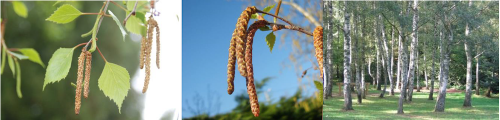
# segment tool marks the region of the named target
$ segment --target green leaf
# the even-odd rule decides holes
[[[112,12],[111,10],[108,10],[109,13],[113,19],[117,24],[120,29],[121,33],[122,33],[123,41],[125,40],[125,35],[126,37],[127,33],[124,29],[119,20]]]
[[[273,45],[274,47],[276,37],[273,33],[272,31],[271,33],[270,33],[266,36],[266,40],[265,38],[267,44],[269,48],[271,53],[272,53]]]
[[[315,87],[319,90],[320,94],[320,98],[323,99],[323,83],[322,83],[319,81],[314,81],[315,85]]]
[[[26,18],[28,14],[28,11],[24,3],[22,2],[16,1],[12,1],[12,2],[14,9],[15,13],[24,18]]]
[[[138,6],[137,4],[136,12],[149,12],[149,6],[151,5],[146,5],[150,3],[147,1],[138,1]],[[136,1],[131,1],[133,0],[127,2],[127,9],[129,12],[132,11]]]
[[[13,52],[8,51],[8,52],[20,60],[24,60],[29,58],[29,57],[24,55]]]
[[[263,26],[265,27],[260,27],[259,30],[262,31],[267,31],[272,30],[267,26]]]
[[[40,57],[38,53],[35,49],[31,48],[23,48],[19,49],[20,52],[26,56],[29,57],[29,60],[35,63],[37,63],[41,65],[41,66],[45,68],[45,66]]]
[[[272,7],[273,9],[275,5],[273,3],[273,5],[265,7],[263,10],[265,12],[269,13],[272,9]],[[266,14],[262,14],[263,18]]]
[[[10,68],[13,74],[14,77],[15,75],[15,68],[14,64],[15,66],[12,56],[8,55],[10,56],[7,56],[9,61],[8,62]]]
[[[104,69],[98,81],[98,85],[105,95],[115,102],[118,107],[119,111],[120,115],[121,113],[121,107],[124,100],[127,95],[130,88],[130,77],[128,71],[124,68],[120,66],[113,63],[106,62]]]
[[[15,63],[17,71],[16,84],[16,91],[19,98],[22,98],[21,87],[21,70],[18,62],[17,61],[16,59]]]
[[[2,58],[1,69],[1,73],[0,74],[3,74],[5,65],[6,57],[7,57],[6,54],[4,47],[1,48],[2,53],[2,57],[1,60]]]
[[[144,22],[142,22],[142,20],[137,17],[135,17],[137,16],[141,16],[140,15],[136,13],[136,15],[136,16],[133,16],[133,15],[126,21],[126,25],[125,26],[128,31],[133,33],[136,34],[144,36],[146,36],[146,26],[144,26]]]
[[[50,17],[45,20],[50,21],[57,23],[62,24],[68,23],[72,21],[81,15],[82,13],[77,9],[71,5],[67,4],[65,4],[57,9]]]
[[[45,76],[43,88],[42,90],[44,90],[44,89],[47,84],[57,82],[66,77],[71,67],[71,63],[74,49],[72,48],[59,48],[53,55],[48,64]]]

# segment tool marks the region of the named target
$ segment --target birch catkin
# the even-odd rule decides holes
[[[84,76],[83,75],[84,67],[85,57],[86,55],[84,51],[82,51],[78,59],[78,63],[77,80],[76,90],[75,99],[75,114],[78,115],[80,111],[81,101],[81,94],[82,80]]]
[[[227,69],[227,80],[228,86],[227,90],[229,95],[231,95],[234,91],[234,84],[235,64],[236,60],[235,51],[236,43],[235,43],[237,35],[236,30],[233,31],[232,37],[230,41],[229,53]]]
[[[315,55],[317,59],[320,71],[320,74],[322,78],[323,76],[323,28],[321,26],[317,26],[313,33],[314,41],[315,53]]]
[[[268,23],[264,20],[259,20],[254,23],[249,27],[248,32],[246,43],[245,56],[246,65],[247,69],[246,83],[247,87],[247,92],[249,95],[249,99],[251,107],[251,110],[255,117],[259,116],[259,111],[260,113],[258,99],[254,82],[254,77],[252,59],[252,50],[253,38],[255,34],[259,27],[263,27]]]
[[[84,92],[84,98],[88,98],[89,90],[89,84],[91,69],[92,54],[88,51],[85,52],[86,57],[86,61],[85,65],[86,63],[85,71]]]
[[[158,23],[157,24],[156,20],[154,20],[156,31],[156,49],[157,47],[156,54],[156,64],[158,69],[160,69],[160,31]]]
[[[146,37],[142,37],[141,42],[140,58],[140,69],[143,69],[144,67],[144,61],[146,49]]]
[[[148,24],[147,39],[146,43],[145,64],[146,69],[145,71],[146,73],[145,80],[142,93],[143,92],[144,94],[147,91],[149,83],[150,77],[150,68],[151,56],[150,58],[152,48],[153,28],[154,28],[153,21],[151,19],[153,17],[149,17],[151,18],[148,21],[149,26]]]
[[[246,73],[246,64],[244,58],[245,44],[246,34],[246,30],[247,26],[252,14],[256,13],[256,9],[253,5],[252,7],[248,7],[243,11],[238,19],[236,26],[237,39],[236,44],[236,53],[238,64],[238,69],[241,75],[243,76],[247,76]]]

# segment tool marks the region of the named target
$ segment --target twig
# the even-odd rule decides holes
[[[109,1],[114,4],[120,8],[125,11],[127,11],[127,9],[126,9],[122,6],[113,1]]]
[[[99,19],[99,22],[96,30],[96,34],[97,34],[101,25],[103,18],[103,17],[102,15]],[[104,7],[103,11],[100,11],[100,13],[105,14],[107,10],[107,8],[109,4],[109,1],[111,0],[108,0],[105,5],[106,6],[102,6]],[[86,47],[85,45],[85,51],[86,49],[91,42],[92,41],[92,37],[87,43]],[[104,13],[101,12],[105,11],[104,12]],[[97,42],[97,37],[96,40]]]
[[[315,19],[313,15],[310,14],[312,13],[307,12],[304,8],[300,7],[301,6],[297,4],[292,1],[290,2],[285,2],[287,1],[283,2],[283,4],[287,4],[294,8],[301,13],[312,23],[316,26],[321,26],[321,24]]]
[[[137,5],[138,5],[138,1],[136,1],[133,9],[127,16],[124,20],[123,23],[125,27],[127,21],[132,14],[136,15],[135,14]]]
[[[295,25],[293,24],[289,21],[285,19],[270,13],[265,12],[257,9],[256,11],[257,13],[261,13],[269,15],[279,19],[289,24],[290,25]]]
[[[273,23],[268,23],[266,24],[272,26],[276,25],[278,29],[276,30],[286,29],[293,30],[301,32],[310,36],[313,36],[313,34],[297,26],[289,25],[285,25]]]
[[[480,52],[482,53],[477,54],[474,58],[476,58],[483,54],[485,51]]]

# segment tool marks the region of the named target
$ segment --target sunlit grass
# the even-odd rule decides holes
[[[492,98],[485,97],[481,95],[473,95],[472,100],[472,108],[464,108],[462,107],[464,99],[464,93],[447,93],[445,112],[441,113],[437,113],[433,112],[436,101],[437,93],[434,93],[434,100],[428,100],[428,92],[414,92],[412,103],[404,103],[404,110],[405,114],[401,115],[396,114],[398,105],[399,95],[398,91],[394,96],[390,96],[387,92],[385,98],[379,98],[378,95],[382,92],[371,88],[365,99],[364,98],[362,104],[357,104],[357,96],[353,93],[352,99],[354,111],[347,111],[347,112],[340,110],[343,106],[344,101],[342,96],[338,96],[338,90],[336,86],[334,86],[333,92],[336,96],[333,97],[324,101],[323,112],[323,119],[365,119],[369,120],[386,119],[461,119],[485,119],[489,120],[494,119],[499,119],[499,101],[498,97]]]

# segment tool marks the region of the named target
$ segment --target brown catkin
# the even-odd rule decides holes
[[[88,98],[89,90],[89,83],[91,70],[91,66],[92,56],[91,52],[87,51],[85,52],[86,56],[86,62],[85,71],[84,92],[84,98]]]
[[[254,82],[253,64],[252,61],[252,50],[253,38],[255,34],[259,27],[263,27],[266,26],[267,21],[263,20],[258,20],[249,27],[248,32],[246,44],[245,56],[247,71],[246,82],[247,88],[247,92],[249,96],[250,106],[251,104],[251,110],[255,117],[258,117],[260,112],[259,107],[258,99]]]
[[[86,54],[82,51],[79,57],[78,58],[78,63],[77,80],[76,90],[75,99],[75,114],[78,115],[80,111],[81,101],[81,94],[82,80],[84,76],[83,75],[84,68],[85,56]]]
[[[252,7],[248,7],[243,11],[238,19],[236,26],[237,39],[236,44],[236,53],[238,64],[238,69],[241,75],[243,76],[247,76],[246,73],[246,65],[244,57],[246,35],[246,30],[247,26],[252,14],[256,13],[256,9],[253,5]]]
[[[156,64],[158,69],[160,69],[160,31],[159,26],[156,20],[154,20],[156,31],[156,49],[157,47],[156,54]]]
[[[140,69],[143,69],[144,65],[144,61],[146,49],[146,37],[142,37],[141,42],[140,58]]]
[[[313,33],[314,40],[315,54],[315,55],[317,59],[320,71],[321,79],[323,76],[323,28],[321,26],[317,26],[319,27],[316,27]]]
[[[146,44],[145,63],[146,70],[145,71],[146,73],[145,80],[142,93],[143,92],[144,94],[147,91],[149,83],[150,77],[150,68],[151,56],[153,32],[154,25],[152,19],[151,21],[152,15],[148,21],[148,25],[147,38]]]
[[[234,82],[235,66],[236,58],[235,54],[236,40],[237,35],[236,30],[235,30],[232,35],[232,37],[230,41],[229,54],[227,68],[227,80],[228,86],[227,90],[229,95],[231,95],[234,91]]]

